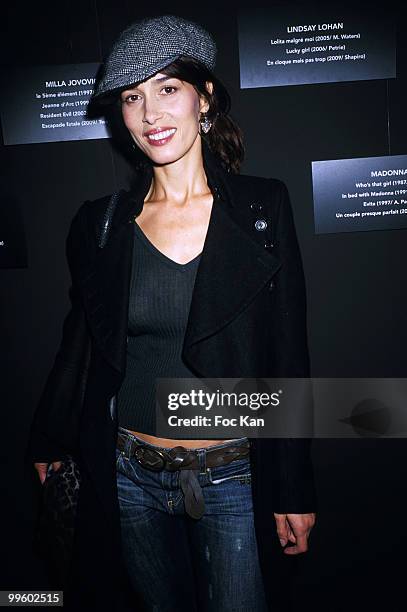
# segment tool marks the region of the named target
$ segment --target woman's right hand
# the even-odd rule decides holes
[[[34,467],[36,470],[39,476],[41,483],[42,484],[43,484],[47,476],[47,472],[49,464],[50,463],[46,463],[36,462],[38,463],[34,463]],[[61,466],[62,462],[58,461],[56,462],[52,462],[52,467],[54,471],[57,471]]]

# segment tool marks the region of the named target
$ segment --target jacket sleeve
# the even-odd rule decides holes
[[[282,262],[282,266],[276,276],[274,298],[276,315],[272,324],[276,377],[287,378],[310,378],[310,363],[307,334],[306,287],[302,259],[297,237],[289,194],[286,186],[281,180],[269,179],[272,192],[272,201],[276,201],[276,209],[274,213],[274,233],[275,249]],[[317,499],[311,453],[312,438],[272,438],[271,454],[272,458],[270,463],[273,488],[274,512],[281,513],[304,513],[315,512],[317,507]],[[304,403],[304,414],[306,418],[313,414],[311,383],[305,386]]]
[[[66,254],[72,281],[70,292],[71,307],[64,320],[62,338],[57,354],[38,403],[31,426],[24,460],[30,462],[48,462],[57,461],[76,451],[77,444],[80,410],[90,353],[90,343],[81,296],[77,283],[74,263],[81,245],[86,238],[84,231],[84,206],[82,206],[73,218],[66,242]]]

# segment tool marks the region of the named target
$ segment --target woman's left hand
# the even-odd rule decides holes
[[[275,518],[277,525],[277,531],[282,547],[289,541],[295,544],[284,549],[284,553],[289,554],[299,554],[308,550],[308,539],[311,529],[315,523],[316,513],[296,514],[280,514],[274,513]]]

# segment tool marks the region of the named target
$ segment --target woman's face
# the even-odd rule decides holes
[[[184,155],[193,145],[198,135],[200,113],[208,111],[208,105],[203,98],[200,98],[193,86],[174,77],[169,77],[162,73],[157,73],[152,77],[136,86],[121,93],[122,111],[123,120],[137,146],[155,163],[164,164],[175,161]],[[209,88],[211,92],[212,83]]]

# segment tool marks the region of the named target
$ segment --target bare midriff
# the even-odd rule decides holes
[[[183,446],[186,448],[200,448],[207,447],[213,445],[230,441],[237,439],[235,438],[232,439],[210,440],[172,439],[162,438],[136,431],[127,430],[136,436],[151,444],[163,447],[171,448],[175,446]]]

